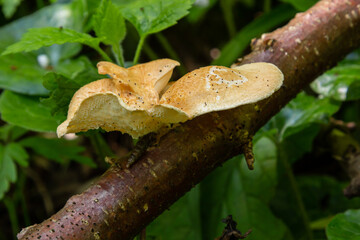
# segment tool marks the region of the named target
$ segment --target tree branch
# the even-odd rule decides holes
[[[111,167],[90,187],[82,194],[71,197],[62,210],[43,222],[25,229],[18,235],[19,239],[55,239],[130,239],[200,181],[215,168],[228,159],[240,153],[249,138],[302,89],[325,70],[333,66],[349,52],[360,45],[360,0],[323,0],[305,13],[300,13],[284,27],[263,36],[252,44],[253,52],[245,57],[239,64],[262,61],[274,63],[282,70],[285,76],[284,86],[269,98],[254,104],[245,105],[235,109],[207,114],[194,119],[183,124],[161,137],[156,146],[151,146],[129,170],[116,164]]]

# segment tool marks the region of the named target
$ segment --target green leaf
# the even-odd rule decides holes
[[[54,115],[65,118],[67,114],[69,104],[75,92],[81,87],[87,84],[100,78],[100,75],[97,74],[95,68],[89,64],[85,63],[86,68],[82,69],[82,71],[77,73],[73,75],[71,79],[60,74],[53,73],[49,73],[44,76],[44,80],[43,84],[50,92],[49,98],[42,99],[41,102],[51,110],[51,114]]]
[[[6,154],[14,160],[20,165],[24,167],[26,167],[28,166],[28,162],[29,156],[25,150],[20,144],[16,143],[12,142],[14,143],[8,143],[10,144],[6,145]]]
[[[312,145],[313,141],[320,129],[321,124],[327,123],[331,115],[335,113],[340,108],[340,102],[335,102],[328,98],[322,99],[317,99],[304,93],[301,93],[286,106],[274,117],[270,121],[260,132],[269,136],[277,143],[278,152],[281,157],[278,166],[279,180],[279,184],[274,198],[271,202],[271,206],[275,213],[285,221],[290,229],[295,239],[309,239],[311,234],[310,224],[307,218],[307,213],[303,208],[304,205],[300,196],[297,184],[292,175],[291,164],[297,160],[312,149]]]
[[[124,65],[124,61],[123,57],[122,48],[120,45],[126,34],[126,28],[124,19],[119,8],[113,4],[110,0],[102,0],[100,5],[97,10],[94,16],[93,21],[94,30],[97,36],[104,39],[103,42],[111,45],[117,59],[117,62],[122,66]]]
[[[18,139],[20,137],[27,133],[27,130],[23,128],[9,124],[6,124],[0,127],[0,139],[1,139],[6,142],[10,141],[14,141]]]
[[[260,137],[256,144],[254,149],[256,158],[255,171],[249,171],[244,160],[240,156],[226,162],[223,167],[217,169],[212,173],[198,186],[173,205],[168,212],[164,213],[147,228],[147,233],[151,239],[167,239],[171,240],[180,239],[213,239],[220,236],[225,226],[221,221],[226,215],[232,214],[239,230],[244,233],[251,228],[254,231],[246,238],[250,240],[261,239],[263,240],[292,239],[292,238],[283,222],[274,216],[267,204],[273,196],[277,183],[276,160],[276,149],[274,144],[268,138]]]
[[[247,48],[251,40],[252,39],[261,35],[262,33],[267,32],[274,28],[280,24],[292,18],[296,14],[295,10],[287,5],[280,5],[269,12],[264,14],[253,21],[247,25],[237,33],[235,37],[233,38],[222,48],[220,57],[213,61],[211,65],[219,65],[228,66],[232,64],[238,57],[242,55],[243,51]]]
[[[271,120],[265,129],[274,128],[278,129],[279,133],[278,137],[280,141],[281,141],[289,136],[300,132],[314,123],[319,124],[323,124],[328,122],[330,116],[337,112],[340,106],[340,102],[334,101],[328,98],[320,99],[314,98],[316,97],[308,96],[303,92],[299,94],[298,93],[297,97],[290,102],[273,118]]]
[[[336,100],[344,101],[349,100],[355,100],[360,99],[360,49],[351,54],[344,60],[335,67],[325,73],[321,76],[316,79],[311,85],[312,89],[319,94],[326,97],[330,97]]]
[[[3,55],[14,53],[24,52],[28,52],[39,49],[42,47],[50,46],[55,44],[74,43],[81,43],[89,46],[93,48],[97,48],[100,42],[100,38],[94,38],[87,34],[78,32],[72,29],[49,27],[43,28],[31,28],[25,33],[20,41],[14,44],[9,46],[2,54]]]
[[[12,183],[16,181],[17,177],[16,167],[12,159],[8,154],[4,146],[0,144],[0,199],[4,198],[4,193],[9,190],[10,183]]]
[[[297,10],[301,11],[305,11],[309,8],[313,6],[313,5],[317,3],[317,0],[283,0],[281,1],[286,2],[292,4]]]
[[[43,132],[52,132],[56,131],[57,126],[65,119],[60,116],[51,116],[49,108],[45,106],[40,102],[38,97],[32,97],[19,94],[9,91],[5,91],[1,94],[0,101],[0,106],[1,118],[5,121],[12,124],[31,130]]]
[[[75,161],[79,163],[87,165],[91,167],[96,167],[96,165],[91,158],[79,155],[85,151],[85,147],[78,146],[78,141],[74,140],[72,141],[68,141],[64,139],[49,139],[38,137],[30,137],[20,141],[19,144],[27,148],[31,148],[35,152],[40,155],[48,159],[55,161],[59,163],[63,163],[69,160]]]
[[[101,77],[102,75],[97,74],[97,70],[91,61],[85,56],[82,56],[76,59],[67,59],[60,62],[59,63],[54,70],[55,73],[63,75],[67,77],[68,78],[74,79],[79,75],[87,75],[85,74],[86,72],[89,77]]]
[[[207,1],[195,1],[195,2],[193,6],[190,10],[190,12],[187,18],[190,21],[188,22],[194,23],[200,21],[206,14],[218,1],[219,0],[211,0]]]
[[[121,10],[124,17],[132,23],[142,37],[154,33],[159,32],[171,26],[176,24],[178,20],[188,14],[188,10],[194,2],[194,0],[176,0],[172,1],[164,0],[136,0],[123,5]]]
[[[20,53],[15,55],[0,56],[0,88],[11,90],[20,93],[32,95],[45,95],[49,93],[42,85],[42,75],[46,73],[46,69],[40,67],[38,63],[34,54],[28,54]]]
[[[6,18],[11,18],[15,12],[17,8],[20,4],[22,0],[2,0],[2,9],[3,13]]]
[[[50,66],[56,70],[60,59],[69,58],[80,51],[80,44],[68,43],[70,44],[56,45],[42,49],[37,53],[21,53],[4,56],[0,56],[0,88],[11,90],[15,92],[32,95],[45,95],[49,93],[42,85],[42,76],[48,71],[38,64],[37,57],[45,54],[50,60]],[[74,29],[81,31],[82,29],[83,18],[85,13],[82,1],[77,0],[69,4],[54,4],[43,8],[30,15],[18,19],[0,28],[0,53],[8,46],[20,40],[22,35],[26,32],[28,28],[51,26],[56,27],[61,26]]]
[[[321,128],[319,124],[317,123],[310,123],[306,125],[304,125],[304,128],[300,131],[290,135],[281,141],[281,147],[286,154],[288,162],[293,163],[299,159],[306,153],[310,152],[311,151],[313,146],[313,142],[315,138],[318,134]]]
[[[120,9],[116,6],[109,0],[102,0],[101,3],[96,12],[93,19],[93,24],[96,35],[98,37],[104,38],[104,42],[107,44],[117,45],[124,39],[126,32],[125,22],[122,16]]]
[[[262,137],[255,143],[254,150],[256,159],[254,171],[249,171],[243,158],[237,157],[227,162],[223,167],[216,170],[207,177],[201,184],[201,203],[202,221],[204,239],[213,239],[221,235],[224,225],[219,221],[231,213],[234,219],[238,224],[238,228],[243,234],[251,228],[253,231],[246,239],[255,239],[270,240],[283,239],[287,231],[286,227],[283,222],[274,216],[268,206],[269,201],[273,196],[277,184],[276,157],[276,147],[268,138]]]
[[[146,228],[147,232],[147,238],[154,240],[161,240],[165,239],[170,240],[197,239],[203,239],[201,236],[201,221],[199,209],[199,187],[196,187],[193,189],[183,197],[179,199],[176,203],[171,206],[169,211],[166,211]]]
[[[327,227],[326,230],[326,234],[328,238],[328,240],[359,240],[360,238],[360,210],[349,210],[345,212],[337,215],[334,218]]]
[[[346,182],[341,182],[334,178],[330,176],[313,175],[303,176],[299,176],[296,178],[301,194],[303,200],[310,218],[312,220],[322,219],[322,218],[335,215],[337,213],[342,212],[348,209],[355,208],[360,208],[360,199],[358,198],[348,199],[344,196],[343,191],[344,187],[349,184]]]
[[[53,73],[49,73],[44,76],[44,80],[43,85],[51,92],[49,98],[42,99],[41,102],[51,110],[51,115],[60,115],[65,117],[67,114],[68,107],[72,97],[74,94],[81,86],[75,82],[59,74]]]

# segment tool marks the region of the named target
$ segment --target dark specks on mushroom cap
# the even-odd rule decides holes
[[[174,84],[165,92],[160,100],[160,105],[164,108],[157,108],[155,112],[167,108],[177,111],[185,115],[190,119],[203,114],[214,111],[218,111],[233,108],[242,105],[259,101],[269,96],[278,89],[282,84],[284,76],[281,72],[275,65],[268,63],[252,63],[233,68],[234,69],[218,66],[210,66],[198,69],[185,75]],[[162,115],[160,112],[155,114]]]

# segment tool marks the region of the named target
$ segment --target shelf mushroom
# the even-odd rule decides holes
[[[57,135],[60,137],[67,133],[73,133],[95,129],[100,127],[107,131],[119,131],[130,134],[135,138],[137,138],[150,132],[155,132],[164,124],[146,112],[159,102],[159,93],[167,84],[172,74],[173,69],[180,63],[170,59],[161,59],[147,63],[136,65],[127,69],[108,62],[99,62],[98,69],[100,74],[107,74],[112,78],[102,79],[88,84],[79,89],[74,95],[69,106],[67,120],[57,127]]]
[[[162,59],[134,66],[126,69],[108,62],[98,62],[98,70],[100,74],[107,74],[112,78],[102,79],[88,84],[79,89],[72,98],[69,108],[67,119],[58,127],[57,132],[59,138],[67,133],[74,133],[91,129],[101,128],[107,131],[119,131],[132,135],[132,137],[137,138],[152,132],[158,132],[161,128],[170,124],[184,122],[200,115],[215,111],[230,109],[243,105],[257,102],[270,96],[282,85],[284,77],[281,71],[273,64],[260,62],[238,66],[231,68],[219,66],[208,66],[193,71],[187,74],[174,83],[168,84],[173,70],[179,63],[169,59]],[[242,148],[249,168],[253,168],[254,159],[253,157],[251,136],[246,136],[247,142]]]
[[[174,123],[183,122],[206,113],[234,108],[242,105],[256,102],[268,97],[278,90],[282,84],[284,77],[281,71],[274,65],[270,63],[259,62],[239,66],[232,68],[217,66],[208,66],[193,71],[187,74],[173,84],[162,96],[158,105],[148,111],[165,123]]]
[[[57,132],[59,138],[67,133],[85,131],[92,129],[102,128],[107,131],[119,131],[132,135],[135,139],[151,132],[156,132],[161,128],[171,123],[180,123],[206,113],[233,108],[243,105],[256,102],[268,97],[276,91],[282,84],[284,77],[282,73],[275,65],[268,63],[253,63],[231,68],[216,66],[203,67],[187,74],[174,83],[167,90],[167,85],[173,70],[179,63],[169,59],[162,59],[134,66],[128,69],[123,68],[108,62],[99,62],[98,67],[99,73],[108,74],[111,78],[98,80],[82,87],[74,95],[69,107],[67,120],[58,127]]]

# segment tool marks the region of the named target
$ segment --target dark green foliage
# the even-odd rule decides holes
[[[29,96],[24,95],[16,93],[6,90],[1,94],[0,101],[0,106],[1,116],[3,120],[14,125],[20,126],[27,129],[35,131],[44,132],[55,131],[57,126],[63,120],[63,117],[55,116],[57,117],[52,116],[50,109],[44,105],[39,101],[39,97]]]
[[[45,1],[37,0],[37,9],[29,10],[27,1],[1,0],[3,14],[0,31],[0,86],[3,90],[0,97],[0,113],[4,124],[0,128],[0,198],[8,212],[14,233],[20,230],[16,203],[22,205],[25,225],[31,224],[23,195],[27,177],[26,170],[39,167],[39,159],[53,160],[58,168],[65,169],[72,161],[92,167],[102,164],[104,157],[123,150],[118,145],[126,142],[124,136],[113,138],[95,130],[82,134],[75,140],[57,139],[54,133],[57,127],[66,117],[68,106],[74,93],[83,86],[98,79],[105,78],[97,73],[96,64],[100,60],[112,61],[122,66],[142,61],[153,60],[154,56],[166,57],[176,56],[185,67],[191,68],[212,64],[229,66],[248,50],[251,39],[274,29],[292,18],[299,11],[303,11],[315,4],[316,0],[291,0],[269,1],[242,0],[206,1],[182,0],[103,0]],[[302,92],[266,124],[254,137],[255,171],[249,171],[242,157],[238,156],[228,161],[182,198],[147,228],[148,239],[213,239],[220,236],[225,226],[220,220],[232,213],[238,228],[243,234],[252,228],[252,232],[246,239],[252,240],[325,239],[325,232],[329,239],[359,239],[359,211],[346,209],[360,209],[359,199],[348,200],[341,193],[347,182],[340,168],[337,176],[329,176],[328,172],[315,173],[311,167],[320,163],[314,162],[306,166],[307,172],[297,166],[307,164],[303,154],[314,155],[314,141],[329,125],[331,116],[360,125],[360,50],[349,55],[337,66],[318,78],[311,86],[311,94]],[[212,48],[221,50],[218,58],[209,56]],[[0,229],[0,238],[6,238],[5,230]],[[94,155],[100,156],[101,162],[94,162]]]
[[[327,227],[326,230],[327,236],[329,240],[344,240],[342,239],[356,240],[360,239],[360,225],[359,221],[360,215],[360,210],[347,210],[346,212],[336,215],[334,218]]]
[[[41,100],[42,104],[50,108],[52,115],[57,115],[65,119],[70,102],[72,97],[77,90],[81,87],[91,82],[101,78],[101,76],[96,73],[96,70],[86,58],[82,59],[78,59],[77,68],[72,72],[72,76],[68,77],[63,75],[52,72],[46,74],[43,78],[43,84],[46,89],[49,90],[50,94],[49,98],[45,98]],[[69,62],[70,67],[77,63],[74,61]],[[70,69],[66,69],[67,73]]]
[[[269,31],[274,28],[290,19],[295,15],[296,11],[289,6],[285,5],[281,5],[264,14],[247,25],[242,28],[222,49],[220,57],[214,60],[211,64],[218,65],[222,65],[229,66],[236,61],[237,58],[242,55],[244,51],[249,45],[252,39],[258,37],[263,33]]]
[[[91,158],[79,155],[81,153],[85,150],[85,148],[77,145],[77,141],[67,141],[63,139],[49,139],[38,137],[30,137],[20,141],[19,143],[26,148],[31,148],[35,152],[40,155],[49,159],[63,164],[70,160],[71,160],[93,167],[97,166]]]
[[[326,73],[321,76],[315,81],[311,85],[313,90],[322,95],[328,97],[338,100],[342,101],[346,100],[347,101],[356,100],[360,99],[360,50],[358,50],[349,55],[346,59],[341,62],[335,67]]]
[[[296,9],[300,11],[304,11],[306,10],[315,4],[318,0],[283,0],[281,1],[286,2],[292,4]]]

